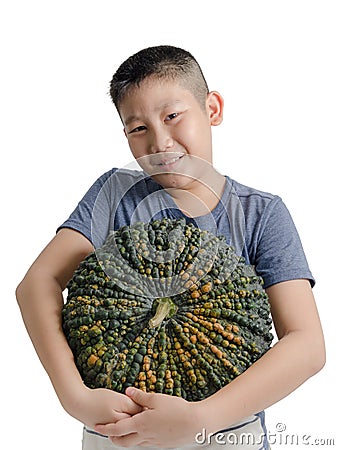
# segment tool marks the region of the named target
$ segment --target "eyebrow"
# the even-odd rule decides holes
[[[129,125],[132,122],[137,120],[141,120],[137,117],[138,116],[132,115],[128,117],[127,118],[124,123],[125,123],[125,126]]]
[[[177,104],[182,103],[182,100],[177,100],[170,102],[166,102],[155,108],[154,107],[154,111],[160,111],[166,108],[173,106]],[[129,125],[131,122],[141,120],[140,117],[139,117],[135,115],[131,115],[127,117],[124,123],[125,123],[125,126]]]

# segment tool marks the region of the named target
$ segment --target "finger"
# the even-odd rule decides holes
[[[111,424],[115,424],[117,422],[131,417],[131,415],[127,413],[116,411],[112,411],[109,418],[107,416],[107,419],[103,422],[107,422]]]
[[[130,397],[129,396],[125,396],[126,400],[127,400],[123,405],[124,411],[130,415],[134,415],[142,411],[143,407],[138,404]]]
[[[133,418],[134,417],[130,417],[120,420],[115,423],[101,424],[97,424],[94,428],[98,433],[110,436],[124,436],[133,433],[137,432]]]
[[[130,434],[125,436],[119,437],[110,436],[109,438],[112,443],[119,447],[137,447],[144,446],[145,442],[145,441],[141,439],[139,435],[136,433],[132,433]]]
[[[131,398],[134,402],[141,406],[148,408],[153,408],[155,398],[155,394],[153,393],[148,393],[136,388],[132,387],[128,387],[126,390],[126,395]]]
[[[131,417],[131,415],[126,413],[120,412],[114,412],[112,423],[115,423],[121,420],[126,419],[130,417]]]

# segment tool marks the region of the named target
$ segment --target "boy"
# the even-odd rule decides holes
[[[85,424],[83,448],[88,450],[111,448],[112,444],[122,447],[199,447],[197,436],[214,434],[222,430],[222,441],[211,438],[212,446],[225,445],[228,433],[250,433],[255,441],[251,449],[269,448],[265,434],[264,409],[286,396],[323,367],[325,356],[323,336],[311,288],[314,282],[306,261],[299,238],[289,214],[279,197],[246,187],[218,173],[212,165],[211,127],[222,123],[223,100],[218,92],[209,91],[199,65],[189,52],[170,46],[160,46],[142,50],[123,63],[112,78],[110,93],[121,119],[131,152],[143,170],[113,170],[103,175],[90,189],[70,217],[58,230],[56,235],[33,264],[17,289],[17,297],[27,329],[64,409],[71,415]],[[231,383],[203,401],[189,403],[181,398],[147,393],[129,387],[124,395],[103,389],[92,390],[84,386],[63,333],[61,324],[62,292],[80,261],[102,243],[108,231],[139,220],[147,220],[163,216],[193,220],[201,227],[226,236],[229,242],[263,278],[270,302],[274,324],[279,341],[260,359]],[[238,444],[232,448],[246,448]]]

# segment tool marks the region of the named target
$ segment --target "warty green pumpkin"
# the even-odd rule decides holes
[[[189,401],[202,400],[217,391],[242,373],[269,349],[272,341],[270,309],[267,295],[262,286],[263,282],[251,266],[246,264],[244,258],[237,256],[231,246],[227,245],[225,238],[200,229],[184,220],[161,219],[148,223],[139,222],[122,228],[110,234],[102,246],[80,263],[68,285],[68,296],[62,312],[64,333],[73,352],[76,364],[85,384],[91,388],[107,388],[123,393],[128,386],[135,386],[147,392],[158,392],[182,397]]]

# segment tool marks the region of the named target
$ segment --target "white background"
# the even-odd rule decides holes
[[[324,369],[290,396],[267,410],[267,429],[274,434],[278,423],[286,424],[286,432],[299,435],[310,434],[313,438],[334,439],[338,443],[336,416],[337,338],[337,242],[337,158],[338,91],[337,87],[338,7],[336,1],[218,1],[203,2],[175,0],[169,2],[147,1],[64,1],[10,0],[0,6],[1,78],[0,88],[1,142],[1,230],[2,246],[1,269],[1,397],[2,423],[0,448],[81,449],[81,425],[63,411],[25,331],[14,295],[15,288],[38,253],[53,236],[58,225],[65,220],[92,182],[106,170],[132,161],[122,131],[121,124],[107,93],[112,74],[124,59],[146,46],[164,44],[181,46],[192,52],[202,66],[210,88],[221,92],[225,100],[225,116],[222,126],[214,129],[214,164],[220,171],[245,184],[280,195],[291,211],[317,283],[314,290],[327,341],[327,363]],[[274,448],[297,448],[287,444],[283,441]]]

